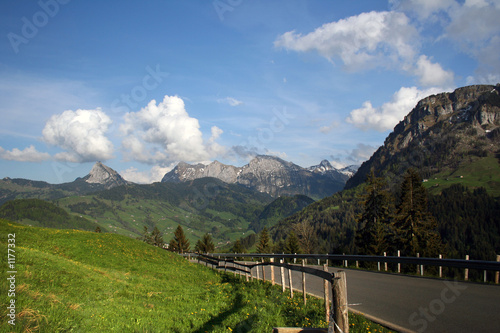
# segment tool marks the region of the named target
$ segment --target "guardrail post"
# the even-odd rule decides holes
[[[281,275],[282,291],[284,294],[286,286],[285,287],[285,283],[284,268],[285,267],[281,266],[280,271]],[[284,263],[284,259],[281,259],[280,262],[282,264]]]
[[[293,288],[292,277],[292,273],[291,269],[288,269],[289,282],[290,290],[290,298],[293,299]]]
[[[397,264],[398,268],[398,273],[402,272],[401,271],[401,265],[398,261],[398,266]],[[400,250],[398,250],[397,253],[398,259],[400,256]]]
[[[263,264],[262,268],[263,281],[265,282],[266,281],[265,272],[265,267]],[[264,258],[262,262],[263,263],[264,263]]]
[[[442,266],[439,266],[439,277],[442,278]],[[439,254],[439,259],[442,259],[442,254]]]
[[[496,271],[495,276],[495,284],[499,284],[500,275],[500,271]],[[500,262],[500,255],[497,255],[497,262]]]
[[[349,331],[348,309],[347,294],[346,279],[346,275],[344,271],[339,271],[333,275],[335,276],[332,282],[333,301],[334,317],[335,324],[334,332],[337,333],[343,332],[344,333],[348,333]],[[330,323],[331,328],[332,323]]]
[[[270,266],[271,270],[271,283],[274,287],[275,283],[274,268],[274,266],[272,265]],[[270,262],[273,263],[274,263],[274,258],[270,258]]]
[[[330,318],[330,306],[329,293],[330,295],[329,281],[326,279],[324,279],[324,298],[325,304],[326,318],[326,322],[329,322]],[[323,268],[325,272],[328,272],[328,268],[327,264],[324,264]]]
[[[465,268],[464,275],[464,280],[467,281],[468,281],[468,277],[469,269],[467,268]],[[469,260],[469,255],[466,255],[466,256],[465,260]]]
[[[306,273],[304,272],[302,272],[302,287],[304,307],[306,304]],[[302,267],[305,267],[305,263],[303,260],[302,265]]]
[[[388,270],[388,264],[386,260],[384,263],[385,272],[389,271]],[[384,253],[384,257],[388,256],[387,255],[385,251]]]
[[[417,265],[417,274],[420,273],[420,265]],[[417,254],[417,258],[421,257],[420,256],[418,252]]]

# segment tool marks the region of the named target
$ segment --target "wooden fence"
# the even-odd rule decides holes
[[[461,259],[445,259],[440,256],[440,258],[407,257],[395,256],[377,256],[355,255],[310,254],[246,254],[224,253],[215,253],[210,255],[219,259],[224,258],[249,258],[253,260],[257,258],[270,259],[301,260],[317,260],[319,266],[321,262],[333,264],[341,262],[341,266],[348,267],[348,262],[355,262],[357,267],[359,262],[373,262],[378,263],[378,270],[382,270],[380,265],[384,263],[384,270],[388,271],[387,264],[394,264],[398,273],[401,271],[401,265],[415,265],[417,268],[417,273],[424,276],[425,266],[433,266],[438,268],[438,274],[441,278],[443,274],[442,269],[444,267],[459,269],[463,269],[464,273],[464,280],[467,281],[469,277],[469,270],[473,269],[484,272],[483,282],[487,282],[487,272],[494,272],[494,282],[499,285],[500,261],[500,255],[497,255],[497,261],[474,260],[470,260],[468,255],[465,260]],[[197,254],[189,254],[193,257]],[[183,255],[188,257],[188,254]]]
[[[274,258],[270,257],[268,262],[244,263],[238,262],[233,259],[223,259],[218,257],[202,254],[195,254],[198,260],[206,263],[217,269],[222,269],[245,275],[246,279],[260,279],[259,268],[262,268],[262,280],[266,281],[264,266],[270,266],[271,270],[271,282],[274,286],[275,282],[274,266],[281,268],[281,283],[284,293],[286,288],[285,279],[285,269],[288,269],[289,286],[291,298],[293,298],[293,284],[291,270],[302,272],[302,288],[304,304],[306,304],[306,283],[305,274],[310,274],[324,279],[324,289],[326,320],[329,324],[328,332],[342,332],[349,333],[346,275],[344,271],[339,271],[335,273],[328,272],[328,266],[325,264],[322,270],[305,266],[305,262],[300,265],[296,265],[285,263],[283,258],[278,262],[274,262]],[[331,289],[333,297],[330,310],[330,289]]]

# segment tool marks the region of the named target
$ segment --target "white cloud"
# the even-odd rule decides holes
[[[430,59],[426,55],[421,55],[418,60],[416,64],[415,74],[419,77],[419,81],[422,86],[443,86],[448,87],[453,86],[454,76],[453,71],[447,71],[442,68],[440,64],[436,63],[432,63]]]
[[[439,12],[448,10],[448,9],[456,4],[455,0],[394,0],[390,0],[389,2],[393,10],[395,10],[415,13],[420,19],[425,20],[434,19],[434,15]]]
[[[356,164],[360,164],[365,161],[369,159],[378,148],[378,147],[373,146],[361,143],[358,143],[356,147],[350,152],[348,157],[347,159],[352,163]]]
[[[211,128],[212,136],[204,143],[198,120],[189,116],[185,108],[183,100],[177,96],[165,96],[163,101],[157,104],[154,99],[145,107],[139,111],[127,113],[124,117],[124,123],[119,127],[124,137],[122,144],[127,158],[150,164],[159,164],[163,165],[180,160],[188,162],[207,160],[224,152],[224,148],[216,143],[216,139],[222,134],[222,130],[215,126]]]
[[[219,99],[217,101],[218,103],[225,104],[229,104],[229,105],[234,107],[243,104],[243,102],[236,99],[232,97],[225,97],[227,98]]]
[[[396,124],[406,116],[421,99],[430,95],[442,92],[442,88],[430,88],[422,91],[415,87],[403,87],[394,94],[391,101],[386,103],[379,107],[373,107],[370,101],[364,102],[361,108],[353,110],[347,118],[346,121],[361,129],[366,130],[374,129],[381,132],[393,129]]]
[[[150,170],[144,171],[140,171],[136,168],[132,167],[120,172],[121,176],[128,181],[141,184],[150,184],[154,182],[158,182],[162,179],[165,174],[173,169],[173,166],[165,167],[157,166],[153,166]]]
[[[34,146],[31,145],[23,150],[19,150],[18,148],[15,148],[10,151],[4,149],[4,148],[0,147],[0,157],[1,159],[17,161],[24,162],[39,162],[50,159],[50,155],[48,153],[38,152]]]
[[[101,160],[107,160],[113,158],[113,144],[105,135],[112,121],[100,108],[92,110],[84,110],[78,109],[77,111],[67,110],[60,114],[52,116],[46,124],[42,132],[44,141],[52,145],[59,147],[67,151],[55,155],[55,159],[71,162],[91,162]]]
[[[467,84],[478,83],[487,83],[492,84],[497,83],[500,75],[500,19],[500,0],[468,0],[464,1],[448,0],[437,1],[433,0],[390,0],[393,10],[403,12],[409,15],[416,14],[415,24],[424,30],[431,25],[433,38],[448,40],[464,53],[477,61],[478,65],[475,71],[475,75],[467,77]]]
[[[336,121],[334,121],[329,124],[331,125],[327,125],[320,127],[319,131],[324,134],[328,134],[330,132],[334,129],[339,127],[340,125],[340,123]]]
[[[316,51],[331,61],[340,58],[347,70],[357,70],[379,66],[387,66],[394,63],[406,65],[415,57],[418,33],[404,13],[398,12],[368,12],[337,21],[325,24],[308,34],[304,36],[293,31],[286,32],[274,42],[274,46],[301,52]]]

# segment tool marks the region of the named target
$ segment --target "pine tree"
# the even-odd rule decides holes
[[[147,243],[150,244],[152,244],[152,239],[147,226],[144,226],[142,240]]]
[[[163,247],[164,241],[162,235],[161,237],[161,233],[157,227],[155,226],[151,234],[151,244],[158,247]]]
[[[298,254],[302,252],[300,246],[298,238],[294,232],[292,231],[288,236],[286,240],[285,247],[285,253],[292,254],[298,253],[296,254]]]
[[[271,244],[267,228],[266,226],[261,232],[259,238],[259,242],[257,246],[257,252],[260,253],[267,253],[271,252]]]
[[[390,227],[390,223],[392,207],[392,198],[388,190],[385,181],[381,178],[375,177],[373,169],[367,179],[367,183],[365,188],[366,193],[363,197],[363,202],[364,210],[357,221],[360,228],[356,233],[355,243],[361,253],[367,255],[382,255],[389,247]]]
[[[394,242],[396,247],[406,256],[415,256],[418,252],[421,256],[430,257],[434,257],[438,255],[442,246],[441,239],[437,229],[437,223],[435,219],[428,210],[428,200],[426,188],[422,184],[422,180],[419,174],[413,169],[409,169],[404,178],[401,188],[401,196],[399,205],[397,207],[394,224],[394,229],[395,235]]]
[[[238,238],[231,249],[231,252],[234,253],[243,253],[245,252],[240,240]]]
[[[197,241],[195,248],[195,251],[199,253],[213,253],[215,249],[214,243],[213,243],[211,235],[210,236],[207,232],[202,238],[202,239]]]
[[[190,244],[185,235],[181,226],[179,225],[174,233],[174,238],[170,241],[169,246],[169,250],[176,252],[183,253],[188,252],[190,247]]]

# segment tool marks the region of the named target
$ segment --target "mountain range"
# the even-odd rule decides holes
[[[252,236],[264,227],[270,228],[270,233],[276,244],[285,239],[297,224],[309,222],[316,238],[317,250],[336,253],[355,253],[354,236],[358,227],[356,218],[361,208],[360,200],[367,174],[373,169],[376,176],[384,177],[396,199],[403,174],[410,168],[418,170],[429,193],[429,209],[438,221],[440,234],[452,253],[460,257],[468,251],[477,257],[486,259],[500,252],[500,139],[500,85],[479,85],[460,88],[451,93],[436,94],[422,99],[388,136],[383,145],[354,173],[355,167],[337,170],[326,160],[315,166],[304,168],[276,157],[260,155],[252,159],[247,165],[236,167],[215,161],[207,165],[201,164],[192,165],[182,162],[164,176],[161,182],[143,185],[128,182],[115,171],[98,161],[88,175],[69,183],[54,184],[38,181],[5,178],[0,181],[0,204],[13,199],[32,198],[50,200],[58,206],[100,225],[106,230],[135,237],[141,234],[143,228],[157,225],[168,240],[171,231],[179,224],[188,229],[188,236],[194,242],[207,232],[221,245],[244,236]],[[470,235],[465,240],[460,235]]]
[[[258,155],[247,164],[241,167],[226,165],[216,161],[207,165],[201,164],[192,165],[182,162],[164,176],[161,182],[182,182],[207,177],[213,177],[230,184],[239,184],[244,186],[275,197],[300,194],[318,199],[326,197],[343,189],[351,171],[356,167],[351,165],[350,169],[340,170],[335,169],[327,160],[323,160],[319,165],[308,168],[303,168],[293,163],[285,161],[277,157],[264,155]]]

